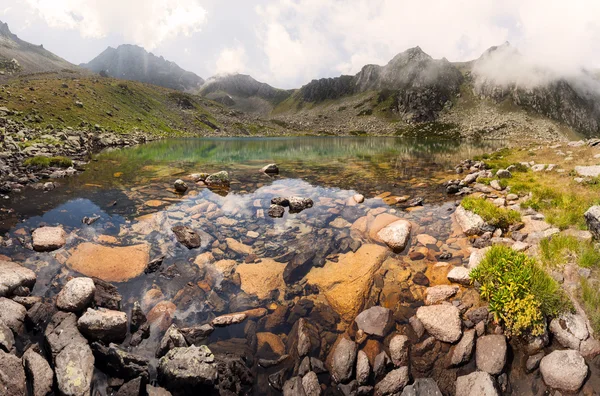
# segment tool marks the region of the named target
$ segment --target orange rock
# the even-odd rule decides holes
[[[118,239],[116,237],[107,235],[101,235],[99,236],[98,237],[98,241],[103,243],[116,244],[118,243]]]
[[[166,331],[171,325],[173,321],[173,316],[177,308],[172,302],[168,301],[162,301],[157,304],[149,311],[147,315],[147,319],[150,324],[158,327],[162,331]]]
[[[285,346],[283,342],[280,337],[275,334],[268,332],[256,332],[257,342],[257,351],[265,351],[265,348],[269,348],[273,352],[278,355],[282,355],[285,354]]]
[[[272,259],[264,258],[259,264],[239,264],[235,271],[240,275],[241,283],[241,289],[248,294],[256,295],[260,299],[264,299],[269,298],[273,290],[278,290],[282,291],[285,287],[285,282],[283,278],[283,274],[286,264],[277,262]]]

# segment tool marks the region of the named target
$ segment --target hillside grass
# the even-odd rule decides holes
[[[202,121],[201,117],[219,125],[202,103],[203,99],[192,95],[144,83],[92,76],[79,76],[71,78],[27,78],[13,80],[3,87],[0,93],[0,105],[23,113],[13,118],[21,121],[36,118],[38,121],[24,121],[34,127],[45,128],[51,125],[55,127],[93,127],[97,125],[104,129],[122,133],[140,130],[160,135],[180,135],[186,131],[201,133],[212,129]]]

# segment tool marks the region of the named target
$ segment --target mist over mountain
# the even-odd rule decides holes
[[[88,63],[82,64],[80,66],[95,72],[107,75],[111,77],[148,83],[168,88],[184,91],[191,91],[196,90],[201,87],[204,82],[202,78],[193,73],[183,69],[173,62],[166,60],[162,57],[158,57],[139,46],[125,44],[115,48],[109,47],[99,55]]]
[[[75,70],[77,67],[47,50],[41,45],[35,45],[22,40],[10,31],[8,24],[0,21],[0,74],[5,75],[24,74],[44,72],[50,72],[66,70]]]

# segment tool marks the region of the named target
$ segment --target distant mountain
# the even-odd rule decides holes
[[[63,59],[44,49],[42,45],[35,45],[22,40],[12,33],[6,23],[0,22],[0,75],[27,74],[31,73],[46,72],[77,69],[77,67]]]
[[[271,111],[274,106],[288,98],[294,92],[275,88],[265,83],[260,82],[248,75],[238,74],[230,74],[214,76],[207,80],[200,90],[200,94],[210,99],[242,111],[262,113],[267,113]]]
[[[296,95],[303,101],[318,103],[327,100],[336,99],[369,91],[387,91],[386,96],[392,98],[391,106],[407,121],[416,122],[431,121],[458,92],[463,81],[463,77],[460,71],[445,59],[437,60],[423,52],[418,46],[397,55],[386,66],[370,65],[364,66],[360,72],[354,76],[344,76],[333,78],[314,80],[301,88]]]
[[[162,57],[158,57],[148,52],[144,48],[134,45],[120,45],[117,49],[109,47],[103,52],[91,61],[80,66],[89,70],[116,78],[138,81],[183,91],[193,91],[199,89],[205,81],[202,78],[191,72],[184,70],[176,64],[167,60]]]

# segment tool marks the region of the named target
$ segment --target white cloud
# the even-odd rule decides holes
[[[234,47],[226,48],[221,51],[217,59],[216,64],[216,74],[226,74],[241,73],[245,71],[246,59],[246,52],[243,46],[239,44]]]
[[[78,30],[83,37],[94,38],[100,38],[112,34],[117,34],[122,36],[125,42],[139,44],[150,50],[156,47],[167,39],[182,35],[189,35],[200,30],[206,19],[206,10],[195,0],[105,0],[101,1],[91,0],[25,0],[25,3],[51,27],[56,28]]]

